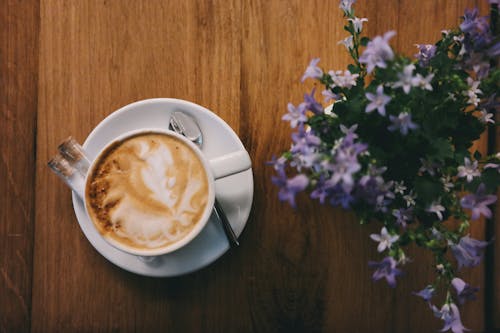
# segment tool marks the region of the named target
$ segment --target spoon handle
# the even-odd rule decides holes
[[[188,115],[180,111],[176,111],[171,116],[169,124],[169,128],[177,133],[182,135],[194,143],[201,149],[202,143],[202,133],[195,119]],[[218,219],[221,223],[226,236],[229,242],[231,249],[240,245],[229,221],[222,207],[215,197],[214,210]],[[248,154],[245,151],[246,156],[242,156],[241,160],[245,161],[245,157],[248,159],[248,164],[250,165]],[[224,163],[219,163],[220,165],[224,165]],[[221,162],[225,162],[223,159]]]
[[[239,246],[239,243],[237,237],[234,232],[221,205],[220,204],[217,199],[215,199],[214,208],[215,208],[215,212],[218,217],[218,218],[222,223],[223,228],[229,242],[231,248],[232,247],[233,248]]]

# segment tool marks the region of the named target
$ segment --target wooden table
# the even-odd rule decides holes
[[[249,1],[81,0],[3,0],[0,10],[0,149],[0,332],[434,332],[441,327],[422,300],[410,294],[422,288],[432,273],[433,265],[410,264],[394,291],[384,283],[372,283],[367,261],[378,257],[374,245],[367,239],[379,226],[360,227],[351,214],[301,198],[299,210],[294,211],[277,200],[277,189],[269,180],[274,171],[264,163],[290,145],[290,129],[280,119],[288,102],[300,103],[303,93],[312,89],[312,83],[300,84],[299,80],[310,59],[319,56],[324,67],[342,69],[349,61],[338,41],[345,37],[337,1]],[[88,243],[75,218],[68,189],[45,166],[60,141],[71,134],[82,142],[93,128],[111,112],[131,102],[152,97],[171,97],[189,100],[211,109],[236,131],[252,157],[255,186],[253,209],[238,248],[230,251],[208,267],[189,275],[173,278],[151,278],[132,274],[111,264]],[[456,26],[464,8],[477,4],[487,14],[487,1],[459,0],[358,0],[357,15],[370,18],[365,28],[370,37],[395,28],[394,48],[409,55],[415,53],[414,44],[435,41],[443,28]],[[464,323],[475,331],[500,332],[500,253],[498,244],[488,250],[485,264],[463,272],[466,280],[481,287],[478,299],[463,309]],[[491,236],[496,230],[483,222],[474,225],[473,234],[477,237]],[[410,252],[416,263],[428,258],[415,248]],[[477,145],[486,150],[486,138]]]

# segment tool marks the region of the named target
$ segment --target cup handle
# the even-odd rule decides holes
[[[219,179],[225,177],[245,171],[251,168],[251,160],[249,155],[246,150],[242,150],[234,152],[228,154],[217,157],[208,161],[213,173],[215,179]]]
[[[219,179],[251,169],[251,160],[247,151],[245,150],[240,150],[209,160],[209,164],[212,170],[215,179]],[[80,175],[75,178],[71,179],[72,184],[69,183],[70,178],[64,178],[64,179],[77,195],[79,198],[84,199],[85,183],[85,176]]]

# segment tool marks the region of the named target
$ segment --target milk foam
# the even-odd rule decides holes
[[[177,138],[159,134],[146,134],[130,138],[111,150],[94,170],[89,186],[87,202],[94,221],[101,233],[129,246],[140,248],[155,249],[179,241],[194,227],[204,213],[207,204],[208,180],[202,163],[193,151]]]

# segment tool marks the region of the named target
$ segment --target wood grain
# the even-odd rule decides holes
[[[395,290],[372,280],[367,261],[380,259],[368,236],[380,228],[374,223],[361,228],[352,214],[313,202],[304,196],[298,198],[300,209],[294,211],[277,200],[277,188],[269,182],[274,170],[264,163],[290,146],[290,127],[280,120],[288,102],[300,104],[304,93],[316,87],[310,81],[298,82],[311,58],[320,57],[324,69],[342,69],[350,62],[345,51],[337,42],[346,36],[337,0],[275,0],[223,1],[47,0],[19,2],[9,0],[0,13],[0,88],[0,130],[0,180],[0,230],[0,332],[236,332],[433,332],[442,327],[422,300],[410,294],[429,283],[433,272],[432,259],[415,247],[408,251],[414,262],[408,265]],[[134,275],[114,266],[93,249],[81,231],[73,212],[69,191],[45,166],[60,141],[71,134],[81,142],[105,116],[130,102],[153,97],[178,97],[206,106],[222,117],[239,135],[252,157],[255,185],[254,207],[239,246],[205,269],[182,277],[158,279]],[[464,8],[478,5],[485,15],[488,10],[486,0],[373,0],[356,2],[356,14],[369,19],[364,28],[370,37],[391,30],[398,30],[392,42],[395,49],[410,56],[416,51],[414,44],[436,41],[442,29],[456,27]],[[463,272],[465,280],[481,287],[479,299],[463,308],[464,323],[476,333],[500,327],[500,286],[499,246],[493,247],[491,267],[480,266]],[[484,239],[485,221],[473,224],[472,235]],[[485,136],[475,146],[484,152],[487,148]],[[488,279],[484,271],[496,274]]]
[[[428,307],[419,299],[411,296],[411,292],[422,289],[432,276],[432,258],[421,254],[416,248],[409,252],[415,263],[429,262],[428,266],[409,265],[396,290],[369,282],[370,271],[366,268],[366,262],[377,258],[373,245],[366,241],[377,226],[369,226],[361,231],[355,219],[344,212],[301,201],[299,210],[295,212],[269,198],[277,195],[277,191],[269,182],[272,170],[256,170],[256,189],[255,220],[262,223],[252,238],[258,238],[267,255],[276,257],[272,275],[282,275],[287,277],[285,281],[271,279],[261,280],[260,290],[273,290],[278,296],[271,302],[263,297],[253,307],[266,309],[261,313],[259,330],[269,332],[278,327],[284,331],[299,327],[299,331],[354,332],[422,332],[434,330],[441,324],[430,315]],[[290,133],[287,124],[280,123],[277,116],[286,112],[285,106],[288,101],[298,105],[303,93],[311,90],[312,86],[299,84],[298,79],[311,58],[321,56],[321,66],[326,69],[338,69],[346,67],[348,59],[336,42],[344,37],[341,14],[337,11],[337,3],[311,2],[304,8],[299,1],[282,2],[252,1],[245,9],[245,39],[243,44],[242,111],[249,119],[249,128],[255,130],[256,141],[251,144],[251,155],[260,163],[270,160],[273,154],[288,147]],[[397,50],[410,55],[416,52],[413,44],[430,42],[438,39],[442,28],[456,26],[465,4],[472,7],[473,2],[459,4],[455,1],[371,1],[358,3],[356,11],[360,17],[370,17],[366,27],[368,34],[373,35],[394,29],[399,31],[394,43]],[[465,323],[477,331],[483,330],[484,297],[482,293],[477,303],[467,306],[463,315]],[[484,267],[479,267],[464,275],[472,284],[484,286]],[[484,224],[475,224],[473,233],[476,237],[484,238]],[[261,109],[265,102],[271,115],[245,111],[244,106],[250,110]],[[280,216],[279,222],[274,218],[271,225],[262,221],[268,221],[269,212],[276,212],[272,216]],[[280,78],[292,72],[294,81]],[[485,152],[484,139],[477,145]],[[274,98],[267,99],[270,90]],[[273,26],[266,22],[280,22]],[[254,57],[256,50],[262,56]],[[266,128],[263,123],[273,123]],[[288,317],[283,322],[283,314]],[[271,311],[277,308],[283,311]]]
[[[38,34],[38,1],[3,1],[0,11],[0,183],[0,332],[27,332],[30,328],[32,256],[34,209],[34,182],[36,111],[37,104]]]
[[[488,14],[488,6],[486,1],[466,1],[453,1],[417,2],[407,1],[400,2],[398,32],[398,48],[405,54],[410,55],[415,53],[414,44],[426,43],[437,40],[440,36],[441,30],[455,27],[459,24],[465,8],[470,8],[477,6],[484,15]],[[476,331],[484,331],[484,315],[487,310],[484,305],[485,299],[485,287],[484,262],[480,267],[460,271],[461,277],[473,285],[481,287],[478,297],[477,302],[466,304],[461,312],[463,321],[470,328]],[[423,305],[420,299],[415,299],[411,302],[398,302],[396,317],[406,317],[406,319],[398,322],[399,326],[395,331],[408,331],[412,329],[416,332],[430,330],[429,322],[435,327],[439,327],[438,321],[430,318],[430,320],[414,323],[410,320],[413,315],[412,303],[418,303],[421,310],[426,311],[428,309],[422,309]],[[410,288],[404,287],[406,294],[410,294],[412,290],[419,290],[423,287],[422,274],[431,275],[433,268],[430,264],[427,268],[413,267],[408,275],[412,285]],[[473,223],[471,230],[471,235],[479,239],[485,239],[485,223],[482,219],[479,223]],[[472,148],[479,150],[484,154],[487,149],[487,139],[484,135]],[[414,262],[422,262],[426,257],[417,252]],[[432,259],[428,257],[428,262],[432,264]],[[414,15],[421,10],[422,14]]]
[[[245,321],[236,320],[245,309],[236,305],[244,302],[241,273],[236,254],[195,275],[166,280],[141,277],[125,272],[109,263],[91,247],[80,230],[73,213],[68,189],[47,171],[45,164],[60,140],[71,134],[81,141],[106,116],[118,108],[133,101],[154,97],[173,97],[191,100],[212,109],[238,131],[239,126],[240,60],[239,25],[241,11],[238,2],[160,1],[41,1],[40,82],[38,124],[37,215],[35,245],[32,332],[76,332],[81,331],[104,332],[116,331],[161,332],[220,331],[217,325],[248,326]],[[224,311],[234,307],[236,317],[225,320]],[[227,307],[220,308],[221,296]],[[236,293],[224,293],[225,287]]]

